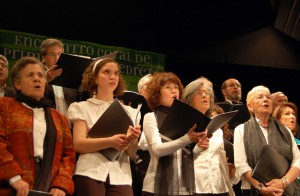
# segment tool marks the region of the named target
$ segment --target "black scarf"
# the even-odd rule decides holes
[[[32,108],[43,108],[45,113],[46,127],[46,133],[44,141],[43,154],[43,159],[41,167],[41,171],[39,176],[35,176],[36,181],[35,190],[43,191],[48,192],[50,187],[52,175],[52,166],[54,155],[56,139],[56,129],[52,118],[50,113],[51,101],[47,100],[48,99],[43,98],[39,101],[33,99],[23,94],[19,91],[17,91],[15,97],[16,101],[22,102],[26,104]]]
[[[244,139],[245,149],[249,166],[252,168],[254,168],[264,145],[268,144],[267,143],[259,125],[256,120],[255,116],[251,116],[251,117],[244,125]],[[268,137],[269,145],[276,149],[280,153],[285,156],[287,160],[291,163],[293,158],[292,147],[292,139],[289,132],[286,127],[271,117],[270,116],[269,124]],[[287,187],[286,187],[284,191],[284,195],[290,196],[297,195],[299,184],[297,178],[296,180]],[[253,187],[251,187],[251,195],[258,195]]]
[[[155,176],[154,195],[164,196],[171,195],[179,195],[179,187],[180,189],[179,182],[177,162],[177,153],[175,153],[165,156],[159,158]],[[187,192],[191,195],[194,191],[195,188],[194,171],[193,153],[192,152],[189,154],[182,150],[182,169],[181,167],[182,175],[182,179],[183,184],[186,188]],[[160,128],[162,124],[170,109],[170,107],[163,106],[159,106],[155,112],[156,119],[158,124],[158,128]],[[188,149],[192,149],[187,146]]]

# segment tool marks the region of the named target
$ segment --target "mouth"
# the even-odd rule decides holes
[[[268,104],[264,104],[263,107],[268,108],[271,106]]]
[[[40,89],[41,87],[41,85],[35,85],[34,88],[36,89]]]

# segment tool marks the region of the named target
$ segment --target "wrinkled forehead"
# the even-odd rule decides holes
[[[281,93],[279,94],[278,94],[277,98],[280,99],[287,99],[287,96],[285,94]]]
[[[228,80],[227,80],[226,84],[235,83],[240,84],[238,80],[234,79],[230,79]]]
[[[258,90],[253,92],[253,96],[255,97],[263,95],[270,95],[270,92],[266,89],[260,89]]]

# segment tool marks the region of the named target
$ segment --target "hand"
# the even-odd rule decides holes
[[[209,147],[209,138],[205,138],[203,139],[199,139],[198,143],[197,144],[198,146],[204,150],[208,149]]]
[[[129,141],[136,139],[140,137],[141,133],[141,126],[139,125],[135,127],[129,126],[129,128],[127,132],[127,136],[128,140],[131,140]]]
[[[196,132],[195,130],[197,126],[197,124],[194,124],[193,127],[191,127],[188,133],[189,139],[192,141],[190,142],[196,143],[200,140],[198,139],[202,139],[206,137],[207,133],[207,131],[203,132]]]
[[[65,192],[60,189],[56,188],[52,188],[50,191],[50,193],[54,196],[64,196],[67,194]]]
[[[273,196],[279,196],[283,195],[283,191],[282,189],[278,189],[273,187],[263,187],[260,192],[263,196],[270,196],[268,195]]]
[[[55,68],[59,65],[53,65],[50,69],[46,71],[46,77],[48,82],[52,81],[54,79],[62,74],[62,68],[56,69]]]
[[[281,179],[273,179],[267,183],[266,182],[266,186],[271,187],[277,188],[278,189],[282,189],[283,190],[284,189],[284,185]]]
[[[23,180],[21,179],[18,180],[10,185],[15,189],[16,189],[17,193],[16,196],[27,196],[29,192],[29,184]]]
[[[229,178],[233,178],[235,175],[236,169],[234,164],[230,163],[228,163],[229,173]]]
[[[112,141],[112,147],[118,150],[122,150],[126,148],[127,148],[128,145],[130,141],[128,140],[127,135],[123,134],[117,134],[115,135],[111,137],[110,137]]]

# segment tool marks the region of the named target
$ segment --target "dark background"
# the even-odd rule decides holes
[[[166,61],[165,70],[174,72],[181,78],[184,85],[200,76],[204,76],[212,80],[217,98],[221,101],[220,87],[222,82],[229,77],[236,77],[242,84],[244,103],[246,94],[253,86],[262,84],[268,86],[272,92],[280,90],[287,94],[291,101],[300,104],[300,100],[298,94],[300,78],[300,66],[298,62],[299,40],[293,31],[286,31],[287,16],[296,1],[285,0],[285,5],[279,0],[188,0],[184,1],[174,0],[154,0],[92,1],[8,1],[4,0],[0,13],[0,28],[60,38],[92,42],[104,45],[125,47],[137,50],[156,52],[166,55]],[[260,38],[266,40],[275,35],[280,45],[273,46],[274,40],[264,43]],[[251,37],[252,34],[268,28],[272,30]],[[295,8],[299,8],[299,2]],[[294,54],[293,58],[288,54]],[[277,59],[281,54],[282,58]],[[295,13],[299,14],[299,9]]]

